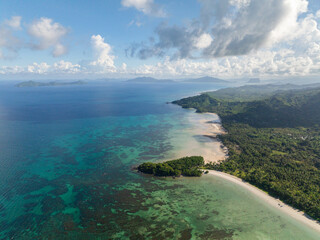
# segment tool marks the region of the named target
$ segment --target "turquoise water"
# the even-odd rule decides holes
[[[10,85],[1,85],[0,96],[0,197],[0,239],[7,239],[319,239],[319,234],[271,208],[247,191],[214,176],[205,176],[200,178],[161,179],[139,174],[131,169],[143,161],[160,161],[179,153],[184,144],[188,146],[198,138],[194,136],[195,122],[190,120],[195,113],[166,103],[207,89],[216,89],[223,86],[188,84],[145,84],[97,83],[83,86],[70,87],[15,88]],[[199,144],[196,152],[200,151],[203,145]]]

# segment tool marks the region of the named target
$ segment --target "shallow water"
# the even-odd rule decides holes
[[[1,86],[0,101],[0,234],[0,239],[197,239],[319,239],[319,235],[306,227],[271,208],[247,191],[214,176],[205,176],[201,178],[160,179],[139,174],[132,170],[133,166],[145,161],[159,161],[188,153],[200,154],[202,150],[207,151],[208,145],[218,149],[220,144],[205,141],[197,136],[196,125],[203,118],[212,118],[207,116],[194,114],[191,110],[184,110],[167,102],[208,89],[220,88],[220,86],[190,84],[186,85],[174,84],[139,84],[102,83],[71,87],[17,88],[10,86]],[[184,150],[184,146],[194,146],[188,147],[188,151]]]
[[[217,128],[218,125],[221,129],[220,123],[220,119],[217,114],[205,113],[198,114],[193,110],[185,110],[182,118],[176,120],[175,127],[170,130],[169,136],[170,142],[172,146],[172,150],[167,152],[166,155],[168,159],[174,159],[186,156],[200,156],[204,157],[205,162],[217,162],[226,158],[226,150],[222,147],[225,147],[216,139],[216,135],[221,132],[223,133],[225,131]],[[184,111],[179,109],[176,111]],[[213,123],[215,124],[213,127]]]

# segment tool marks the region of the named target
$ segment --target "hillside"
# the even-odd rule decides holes
[[[224,89],[214,92],[207,93],[197,96],[183,99],[172,102],[186,108],[195,108],[199,112],[214,112],[219,114],[223,118],[225,123],[236,121],[240,123],[244,123],[256,127],[285,127],[310,126],[320,123],[320,110],[317,106],[320,102],[320,88],[310,88],[310,86],[283,85],[279,86],[265,85],[261,87],[253,86],[247,86],[236,88]],[[290,90],[283,90],[285,89],[292,89]]]

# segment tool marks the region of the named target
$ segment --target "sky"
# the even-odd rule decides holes
[[[0,0],[0,79],[86,79],[109,78],[128,78],[142,76],[161,78],[185,78],[207,76],[229,79],[258,77],[262,78],[319,77],[320,73],[320,0],[137,0],[57,0],[53,1],[35,0]]]

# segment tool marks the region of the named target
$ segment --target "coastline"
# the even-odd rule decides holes
[[[270,206],[284,213],[288,216],[300,222],[316,231],[320,233],[320,223],[307,215],[303,212],[287,204],[276,198],[271,196],[267,193],[255,186],[237,177],[230,174],[214,170],[208,170],[210,175],[212,175],[234,183],[246,189]],[[217,139],[217,136],[223,134],[227,134],[227,131],[223,127],[220,117],[216,113],[200,113],[209,115],[207,114],[213,115],[218,117],[218,120],[213,122],[201,121],[200,122],[205,125],[210,124],[210,127],[207,132],[203,132],[203,136],[205,136],[213,139]],[[216,163],[217,162],[226,160],[228,157],[228,149],[224,146],[222,142],[219,141],[221,148],[225,154],[225,159],[215,159],[210,161],[206,161],[205,163],[212,162]]]
[[[210,163],[217,163],[226,160],[228,156],[228,150],[218,138],[217,136],[220,135],[227,134],[227,132],[222,126],[220,117],[216,114],[207,112],[208,113],[197,113],[196,112],[197,116],[201,116],[200,119],[196,118],[197,119],[189,119],[190,122],[193,122],[194,125],[198,126],[195,134],[204,138],[207,139],[208,143],[204,148],[211,148],[207,151],[203,151],[206,149],[202,149],[202,153],[201,156],[204,156],[205,164]],[[218,149],[213,147],[214,145],[218,145],[219,147]]]
[[[210,172],[207,174],[221,178],[227,181],[232,182],[247,190],[252,193],[270,207],[282,212],[290,218],[295,220],[314,230],[320,234],[320,223],[307,215],[303,211],[296,209],[289,205],[276,198],[271,196],[267,193],[253,185],[235,176],[222,172],[214,170],[207,170]],[[227,134],[227,132],[223,127],[220,117],[215,113],[211,113],[207,112],[205,113],[197,113],[194,115],[200,116],[190,120],[189,121],[198,126],[195,133],[209,139],[216,144],[218,142],[220,145],[219,153],[219,157],[212,154],[212,149],[203,152],[205,161],[206,164],[210,162],[215,163],[226,160],[228,157],[228,150],[223,144],[217,137],[218,135]],[[208,148],[212,147],[212,143],[206,146]],[[189,145],[185,149],[190,150]],[[223,153],[225,157],[221,157],[221,153]]]
[[[273,197],[269,195],[265,192],[260,189],[237,177],[226,173],[213,170],[207,170],[210,172],[207,174],[215,176],[234,183],[249,191],[262,200],[270,206],[284,213],[290,217],[306,225],[316,231],[320,233],[320,226],[319,222],[306,215],[304,212],[294,208],[289,205],[284,203],[280,200]]]
[[[205,131],[201,132],[201,135],[210,139],[214,142],[216,142],[220,145],[219,152],[220,152],[218,156],[217,156],[213,159],[209,157],[210,156],[204,158],[205,162],[205,164],[210,163],[218,163],[218,162],[226,160],[228,157],[228,150],[219,139],[218,136],[219,135],[227,134],[227,131],[223,128],[220,117],[216,114],[207,112],[209,113],[202,113],[210,116],[214,116],[214,117],[219,119],[215,121],[208,121],[204,120],[204,119],[200,121],[201,124],[205,124],[207,127]]]
[[[166,157],[158,161],[164,161],[181,158],[187,156],[202,156],[206,164],[209,163],[217,163],[224,160],[228,157],[228,152],[226,147],[222,143],[217,136],[222,134],[226,134],[226,131],[222,127],[220,119],[218,115],[214,113],[195,113],[195,109],[184,109],[187,115],[186,120],[181,122],[181,128],[178,130],[171,133],[171,137],[173,146],[173,149],[167,153]]]
[[[283,202],[279,199],[271,196],[267,193],[255,186],[235,176],[222,172],[213,170],[209,170],[209,175],[224,179],[222,181],[230,182],[235,184],[241,188],[248,191],[254,195],[262,206],[267,206],[271,212],[278,212],[282,214],[289,221],[293,223],[298,227],[303,226],[310,230],[313,230],[317,236],[320,232],[320,222],[314,219],[301,210],[295,208]],[[212,114],[217,116],[218,120],[210,122],[206,121],[198,121],[199,126],[198,128],[198,132],[202,132],[202,136],[210,138],[215,141],[219,141],[222,146],[226,148],[219,140],[218,135],[225,134],[227,133],[223,126],[222,122],[218,114],[206,112],[202,112],[197,115]],[[207,131],[208,134],[202,130],[207,127],[208,127],[208,123],[212,123],[211,127],[217,129],[225,130],[221,134],[218,130],[217,134],[212,133],[212,129]],[[226,149],[225,154],[225,158],[217,161],[218,160],[214,158],[210,158],[208,162],[213,162],[213,163],[225,161],[228,157],[228,149]],[[188,106],[195,106],[187,103],[184,103],[183,107],[190,110],[195,108],[188,108]],[[177,105],[182,106],[178,102]]]

